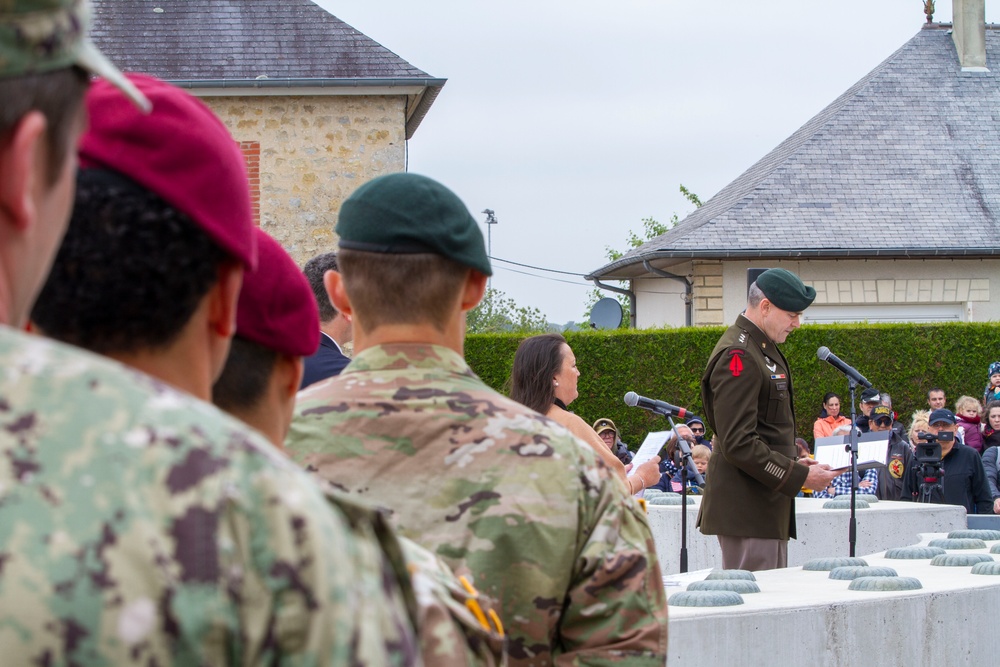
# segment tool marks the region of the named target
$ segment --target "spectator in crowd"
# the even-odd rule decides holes
[[[826,489],[815,491],[814,498],[833,498],[837,496],[850,495],[852,474],[850,469],[834,479]],[[876,468],[872,467],[859,473],[859,480],[856,496],[870,495],[876,495],[879,474]]]
[[[983,448],[984,455],[991,448],[1000,445],[1000,401],[990,401],[986,406],[984,413]]]
[[[995,361],[990,364],[988,368],[988,380],[984,392],[983,405],[994,400],[1000,400],[1000,361]]]
[[[711,450],[711,440],[706,437],[706,427],[704,421],[698,417],[692,417],[685,422],[686,426],[690,429],[697,443],[708,446]]]
[[[926,442],[920,437],[920,433],[924,433],[929,431],[929,425],[928,421],[931,411],[925,410],[917,410],[913,414],[909,431],[909,437],[911,446],[911,450],[915,448],[916,444]]]
[[[943,504],[962,505],[968,513],[992,514],[994,504],[981,457],[971,448],[956,441],[955,436],[957,429],[955,414],[946,409],[938,409],[930,413],[928,432],[937,436],[941,447],[941,462],[944,474],[942,481],[943,497],[933,500]],[[915,500],[919,495],[921,486],[920,465],[915,456],[904,474],[904,486],[900,500]]]
[[[944,390],[938,387],[934,387],[927,391],[927,401],[929,408],[928,412],[946,407],[946,396]]]
[[[862,414],[857,416],[856,421],[856,425],[861,433],[866,433],[869,429],[868,419],[870,414],[875,407],[881,404],[881,397],[878,389],[870,388],[863,391],[861,397],[860,406]]]
[[[981,416],[981,406],[978,400],[970,396],[961,396],[956,402],[955,412],[957,425],[960,431],[960,439],[966,446],[970,447],[981,455],[983,448],[983,442]]]
[[[623,464],[611,451],[590,425],[577,415],[569,411],[568,407],[578,396],[577,382],[580,375],[572,349],[560,334],[552,333],[530,337],[521,342],[515,354],[510,382],[512,399],[543,414],[563,426],[579,439],[589,444],[609,468],[614,471],[632,495],[656,483],[659,478],[659,457],[643,463],[628,476]]]
[[[623,465],[627,465],[632,462],[633,455],[619,437],[617,428],[612,420],[604,418],[597,420],[593,426],[594,429],[607,446]]]
[[[259,228],[255,228],[258,252],[258,268],[245,274],[237,304],[236,331],[223,372],[212,388],[213,402],[220,408],[264,434],[277,449],[283,449],[303,369],[303,358],[314,352],[319,344],[320,324],[316,302],[308,281],[293,260],[277,242]],[[452,613],[458,590],[457,603],[464,606],[468,593],[447,567],[430,553],[405,538],[399,538],[407,566],[417,590],[419,642],[425,665],[497,665],[503,663],[503,638],[489,627],[463,621],[467,615]],[[492,603],[477,597],[474,603],[489,610]]]
[[[350,360],[343,352],[342,346],[350,342],[353,337],[353,328],[350,316],[341,313],[331,303],[325,283],[326,272],[338,270],[336,252],[327,252],[313,258],[307,262],[303,270],[314,296],[319,310],[320,328],[320,343],[316,351],[305,359],[305,366],[300,389],[328,378],[337,375],[346,367]]]
[[[899,500],[902,493],[904,473],[913,455],[909,442],[903,439],[894,427],[893,414],[888,406],[881,405],[874,408],[869,419],[870,432],[877,433],[889,432],[889,440],[887,445],[886,462],[885,468],[878,470],[877,487],[876,495],[881,500]]]
[[[993,503],[993,514],[1000,514],[1000,461],[998,461],[998,454],[1000,454],[1000,448],[994,446],[987,449],[983,455],[982,460]],[[1000,402],[994,401],[999,406],[1000,408]]]
[[[694,466],[698,473],[703,476],[703,482],[707,472],[708,464],[712,454],[712,450],[704,444],[695,444],[691,449],[691,459]],[[691,495],[701,495],[703,484],[698,483],[689,472],[687,482],[688,489],[687,493]],[[682,476],[682,471],[679,470],[671,480],[670,490],[677,493],[681,493],[684,487]]]
[[[299,461],[333,484],[385,508],[398,531],[439,555],[484,594],[499,600],[512,666],[624,662],[661,666],[666,659],[667,607],[653,538],[643,511],[597,454],[552,420],[488,388],[462,359],[466,313],[480,302],[492,271],[478,224],[456,194],[431,179],[407,172],[378,177],[358,188],[341,207],[338,223],[340,272],[326,274],[334,307],[353,318],[355,355],[345,372],[300,392],[286,449]],[[553,407],[555,383],[575,385],[576,373],[565,350],[556,344],[545,356],[559,361],[544,378],[542,411]]]
[[[148,115],[136,110],[104,80],[93,83],[85,102],[90,125],[80,144],[80,168],[72,221],[32,315],[41,332],[132,366],[138,373],[90,356],[65,354],[45,343],[34,343],[26,362],[32,377],[45,377],[49,363],[56,370],[50,387],[34,379],[29,385],[62,407],[57,423],[34,423],[32,434],[48,434],[32,445],[31,489],[16,497],[5,487],[2,525],[17,539],[15,549],[5,549],[4,576],[31,581],[36,600],[21,585],[15,615],[23,620],[25,607],[40,624],[37,632],[8,633],[3,661],[13,664],[242,664],[248,661],[322,664],[338,659],[376,665],[420,661],[409,606],[414,594],[397,542],[379,515],[322,492],[307,475],[278,456],[263,438],[209,404],[212,383],[222,370],[235,326],[237,299],[244,272],[257,262],[249,188],[243,156],[221,121],[202,103],[181,90],[149,77],[134,74],[130,80],[154,103]],[[80,556],[76,575],[67,577],[67,550],[53,547],[64,541]],[[8,649],[19,640],[35,657]],[[67,643],[60,627],[85,640]],[[50,436],[61,430],[64,444]]]
[[[850,419],[840,414],[841,404],[841,399],[836,393],[830,392],[823,396],[823,406],[819,415],[814,423],[813,435],[814,439],[825,437],[847,435],[850,431]]]
[[[805,439],[797,437],[794,441],[798,451],[798,459],[807,458],[814,458]],[[806,487],[802,487],[799,496],[808,497],[812,497],[814,492]]]
[[[903,441],[909,444],[908,436],[906,428],[904,424],[898,420],[898,415],[893,409],[892,398],[886,391],[880,391],[881,405],[888,408],[893,420],[892,429]]]
[[[680,470],[681,456],[678,446],[678,436],[686,441],[692,449],[698,443],[691,429],[685,424],[678,424],[669,437],[663,449],[665,455],[659,463],[660,476],[658,481],[652,488],[664,491],[671,491],[671,481]]]

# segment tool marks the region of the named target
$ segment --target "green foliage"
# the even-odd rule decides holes
[[[536,308],[522,307],[500,290],[488,287],[480,304],[467,314],[467,333],[497,333],[506,332],[522,334],[542,333],[550,330],[545,316]]]
[[[659,222],[652,217],[642,218],[643,232],[641,236],[629,229],[627,240],[628,248],[624,251],[620,251],[609,246],[605,246],[605,256],[609,262],[613,262],[621,258],[627,252],[665,233],[675,226],[680,220],[678,214],[674,213],[666,224]],[[607,292],[596,287],[589,292],[585,306],[584,320],[589,321],[591,311],[593,307],[599,300],[608,296]],[[614,297],[619,301],[623,310],[623,319],[621,328],[628,328],[630,321],[630,305],[628,299],[625,295],[614,293]],[[701,208],[702,202],[696,194],[688,190],[684,185],[680,183],[679,190],[684,197],[697,208]],[[627,283],[619,281],[619,286],[625,288]]]
[[[967,394],[981,399],[989,363],[1000,359],[1000,327],[984,323],[935,324],[811,325],[794,332],[780,348],[790,363],[794,385],[797,433],[812,443],[812,427],[825,393],[833,390],[843,398],[843,413],[850,414],[847,380],[830,365],[817,359],[816,350],[823,344],[859,370],[881,390],[889,392],[901,420],[908,428],[913,411],[926,408],[926,391],[935,385],[945,390],[951,408],[960,395]],[[623,397],[628,390],[686,407],[701,415],[700,380],[709,356],[724,329],[720,326],[676,329],[569,332],[565,334],[576,355],[581,375],[579,382],[580,395],[570,408],[590,423],[601,417],[612,418],[622,431],[622,439],[634,448],[639,445],[647,432],[669,428],[667,421],[643,410],[624,406]],[[516,348],[523,336],[511,335],[468,336],[465,343],[466,356],[473,370],[489,385],[504,393]]]

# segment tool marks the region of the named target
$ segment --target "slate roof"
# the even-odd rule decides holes
[[[592,273],[590,278],[634,277],[647,274],[642,260],[699,258],[712,259],[755,257],[833,258],[886,256],[960,257],[1000,255],[1000,31],[987,27],[987,73],[961,72],[948,24],[931,24],[768,154],[669,231]]]
[[[425,86],[423,97],[410,107],[414,130],[445,82],[426,73],[309,0],[92,0],[94,21],[91,38],[120,69],[148,73],[189,88],[222,87],[233,88],[371,86]],[[407,137],[412,133],[408,118]]]

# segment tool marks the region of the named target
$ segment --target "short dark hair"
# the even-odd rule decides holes
[[[228,412],[251,409],[257,406],[265,394],[279,356],[277,351],[241,337],[237,334],[233,339],[223,371],[212,387],[212,402],[221,409]]]
[[[220,266],[233,260],[189,218],[155,194],[115,172],[87,168],[78,172],[75,204],[70,224],[47,280],[33,308],[31,319],[50,337],[103,354],[133,352],[164,347],[176,339],[209,289],[217,283]]]
[[[324,275],[329,270],[338,271],[337,252],[327,252],[314,257],[305,264],[303,271],[309,283],[315,297],[319,310],[320,323],[328,323],[335,317],[338,312],[331,302],[324,283]]]
[[[553,379],[562,366],[563,360],[562,345],[566,344],[565,338],[556,332],[529,337],[521,342],[515,353],[510,380],[510,398],[544,415],[554,403],[555,396]]]
[[[938,387],[933,387],[927,391],[927,397],[928,401],[930,398],[930,394],[936,392],[940,392],[945,395],[945,392],[942,388]]]
[[[387,324],[430,324],[439,330],[443,329],[453,306],[458,299],[466,276],[471,269],[443,256],[431,253],[403,254],[389,254],[340,248],[338,259],[345,289],[352,303],[354,317],[368,331]]]
[[[89,76],[82,68],[70,67],[47,72],[0,78],[0,98],[3,102],[0,106],[0,140],[4,139],[30,110],[38,110],[46,119],[46,146],[49,162],[47,177],[50,185],[57,180],[67,157],[76,147],[70,145],[71,130],[89,85]]]

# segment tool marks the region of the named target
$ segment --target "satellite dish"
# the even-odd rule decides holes
[[[623,318],[623,310],[621,305],[615,298],[602,298],[592,308],[589,322],[592,328],[603,329],[616,329],[621,325]]]

